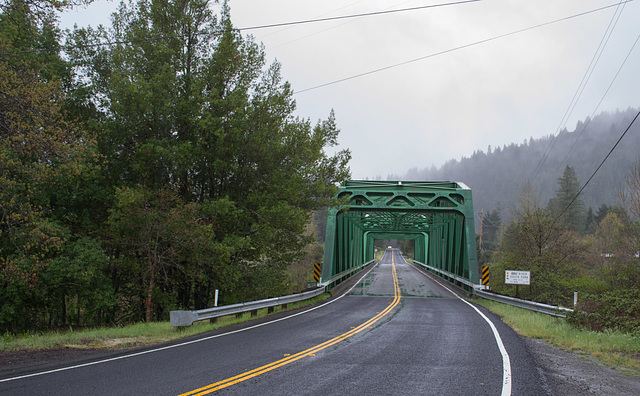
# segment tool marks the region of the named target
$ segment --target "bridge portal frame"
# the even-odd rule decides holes
[[[453,275],[464,278],[475,284],[480,283],[476,249],[474,215],[471,189],[462,183],[447,181],[426,182],[416,181],[378,181],[352,180],[339,187],[338,197],[346,202],[342,207],[330,209],[327,224],[322,280],[331,287],[335,279],[344,279],[341,274],[350,273],[356,268],[374,259],[374,240],[379,239],[413,239],[415,243],[415,259]]]

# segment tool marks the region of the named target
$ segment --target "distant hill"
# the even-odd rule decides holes
[[[464,157],[460,160],[449,160],[441,168],[410,169],[402,179],[407,180],[450,180],[463,182],[473,190],[474,208],[476,212],[495,209],[499,204],[503,211],[503,215],[508,216],[517,203],[525,183],[529,179],[541,198],[541,205],[545,206],[558,187],[557,182],[567,164],[575,169],[581,185],[585,183],[619,138],[639,110],[630,108],[626,111],[604,112],[591,119],[579,122],[574,131],[563,130],[555,138],[551,136],[496,148],[487,152],[477,151],[468,158]],[[581,198],[585,204],[585,208],[593,207],[594,211],[602,204],[615,205],[618,201],[618,194],[633,163],[640,160],[640,125],[636,122],[584,191]],[[548,155],[542,166],[537,166],[546,151]]]

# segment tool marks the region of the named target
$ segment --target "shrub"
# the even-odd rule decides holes
[[[615,330],[640,336],[640,290],[634,289],[617,289],[597,295],[593,294],[588,295],[579,302],[576,312],[568,316],[570,322],[596,331],[611,330]]]

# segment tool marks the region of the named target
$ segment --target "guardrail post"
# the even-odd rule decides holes
[[[171,326],[179,327],[190,326],[195,322],[209,319],[211,323],[214,323],[218,317],[231,315],[235,315],[238,319],[242,317],[245,312],[250,312],[252,317],[257,316],[258,310],[265,308],[271,313],[274,312],[274,307],[279,306],[286,308],[288,303],[303,301],[320,295],[325,292],[325,287],[319,287],[314,290],[309,291],[286,296],[229,305],[221,307],[208,308],[195,311],[170,311]]]

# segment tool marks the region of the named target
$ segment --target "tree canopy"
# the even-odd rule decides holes
[[[213,289],[221,289],[222,303],[268,297],[287,292],[285,268],[303,257],[312,238],[306,230],[314,211],[333,204],[337,184],[349,179],[349,150],[337,150],[330,156],[324,149],[337,145],[339,132],[333,112],[316,123],[294,116],[296,106],[291,85],[282,78],[280,63],[266,64],[265,49],[233,28],[227,3],[215,14],[206,0],[139,0],[121,4],[109,27],[76,29],[66,37],[66,57],[60,57],[62,36],[55,23],[55,10],[62,4],[38,1],[11,0],[0,13],[0,127],[3,139],[0,145],[0,201],[3,211],[0,234],[2,298],[8,302],[0,315],[0,328],[6,329],[166,318],[170,309],[212,306]],[[91,295],[69,285],[90,285],[101,293]]]

